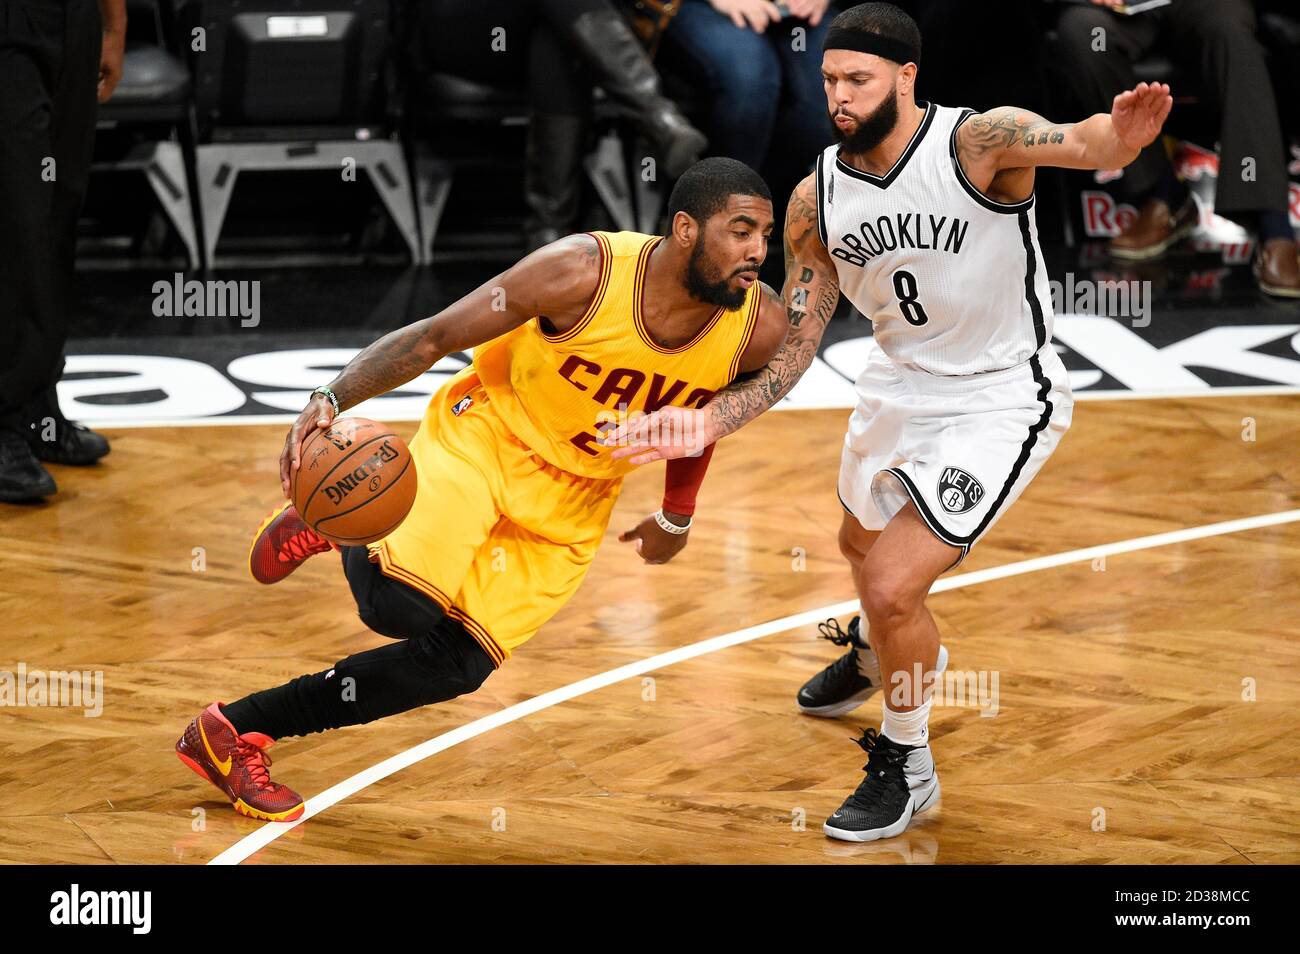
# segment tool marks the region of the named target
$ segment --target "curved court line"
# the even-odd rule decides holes
[[[427,740],[370,767],[308,799],[302,817],[293,823],[268,822],[213,858],[208,865],[237,865],[293,828],[365,788],[416,763],[501,726],[623,680],[739,644],[857,610],[859,601],[850,599],[693,643],[574,682],[511,706]],[[941,579],[932,587],[931,594],[1108,556],[1299,521],[1299,509],[1166,532],[1027,560]]]

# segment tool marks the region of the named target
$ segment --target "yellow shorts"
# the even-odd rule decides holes
[[[383,573],[433,598],[453,617],[461,621],[498,666],[567,602],[581,584],[606,528],[623,480],[585,478],[563,471],[542,460],[516,438],[496,414],[472,366],[459,373],[433,397],[410,448],[420,481],[413,508],[399,528],[369,549]]]

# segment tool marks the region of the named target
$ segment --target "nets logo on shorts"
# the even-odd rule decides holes
[[[938,482],[938,499],[946,512],[956,514],[965,513],[978,504],[985,492],[979,481],[963,470],[953,467],[945,467]]]

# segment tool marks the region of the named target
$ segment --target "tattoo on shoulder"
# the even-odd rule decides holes
[[[817,210],[815,192],[815,186],[810,178],[798,186],[791,195],[784,230],[784,257],[786,273],[791,273],[798,248],[807,240],[808,236],[817,234]]]
[[[1029,124],[1019,119],[1015,110],[1007,109],[974,116],[969,120],[967,142],[979,155],[993,147],[1007,147],[1022,137],[1029,128]]]
[[[973,116],[966,125],[967,132],[961,143],[972,159],[979,159],[994,148],[1003,149],[1019,144],[1025,147],[1064,142],[1066,135],[1072,124],[1054,124],[1035,114],[1011,108],[1005,108]]]
[[[796,188],[792,194],[787,219],[806,219],[815,218],[817,210],[815,199],[815,186]]]

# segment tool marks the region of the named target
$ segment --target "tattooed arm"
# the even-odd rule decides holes
[[[613,457],[629,457],[637,464],[686,456],[729,435],[779,402],[810,366],[840,297],[836,268],[819,235],[815,177],[810,175],[798,185],[791,196],[785,223],[785,281],[784,300],[765,287],[759,328],[741,366],[742,373],[700,410],[666,407],[607,433],[602,443],[616,446]]]
[[[794,386],[811,365],[822,337],[839,301],[839,284],[836,268],[819,235],[815,176],[810,175],[797,186],[790,199],[784,228],[785,248],[785,280],[783,302],[788,323],[785,340],[764,365],[744,375],[718,393],[703,410],[709,417],[709,431],[720,437],[730,434],[779,402]],[[783,303],[769,290],[765,289],[779,307]]]
[[[568,236],[533,253],[435,315],[390,332],[358,353],[329,384],[343,411],[392,390],[423,374],[446,355],[476,347],[540,315],[549,332],[563,332],[581,318],[597,285],[601,267],[599,247],[591,235]],[[327,428],[333,417],[333,407],[323,395],[313,395],[286,437],[280,463],[282,487],[288,497],[292,472],[298,468],[301,443],[313,427]]]
[[[1111,113],[1098,113],[1079,123],[1055,124],[1028,110],[1003,106],[971,117],[958,128],[956,143],[958,157],[965,175],[976,188],[998,201],[1018,201],[1027,197],[1033,186],[1033,169],[1041,165],[1080,169],[1119,169],[1129,164],[1159,133],[1173,105],[1167,84],[1142,84],[1115,97]]]

